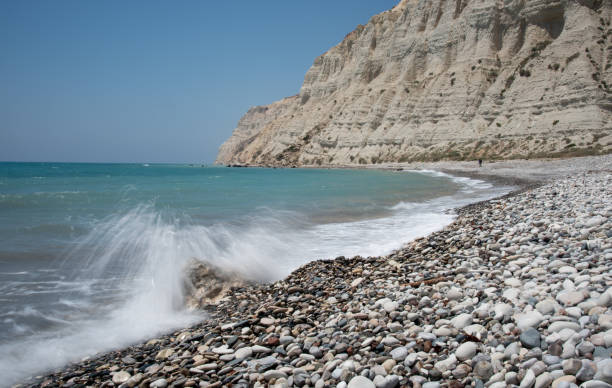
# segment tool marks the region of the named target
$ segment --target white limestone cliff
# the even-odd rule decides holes
[[[396,7],[373,17],[365,26],[359,26],[340,43],[316,59],[306,75],[300,93],[266,106],[251,108],[239,122],[231,137],[221,146],[216,162],[226,164],[280,165],[339,165],[422,160],[533,157],[608,153],[612,147],[612,0],[402,0]]]

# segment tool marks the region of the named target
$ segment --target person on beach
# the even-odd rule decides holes
[[[482,159],[479,159],[478,161],[479,167],[482,167],[482,163],[483,163]]]

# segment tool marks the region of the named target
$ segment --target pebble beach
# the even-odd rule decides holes
[[[233,284],[216,303],[200,302],[209,317],[198,325],[116,351],[88,358],[45,376],[32,377],[18,386],[63,387],[91,386],[122,387],[347,387],[352,388],[435,387],[518,387],[525,388],[612,387],[612,160],[609,156],[554,161],[510,162],[480,169],[451,165],[407,166],[403,168],[429,168],[476,176],[492,176],[521,184],[522,188],[508,195],[455,210],[457,219],[441,231],[411,242],[388,256],[340,258],[315,261],[297,269],[286,279],[268,284]]]

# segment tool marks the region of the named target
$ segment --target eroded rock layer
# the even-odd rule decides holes
[[[299,94],[268,105],[251,108],[240,121],[232,136],[220,148],[217,163],[277,165],[358,164],[420,160],[527,157],[608,153],[612,145],[612,1],[580,0],[402,0],[395,8],[373,17],[365,26],[359,26],[340,43],[316,59],[306,75]]]

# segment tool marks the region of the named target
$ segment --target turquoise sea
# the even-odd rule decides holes
[[[403,171],[301,169],[228,168],[193,165],[40,163],[0,163],[0,374],[10,383],[93,354],[126,345],[207,318],[200,313],[186,310],[183,303],[184,268],[191,260],[200,260],[262,282],[280,279],[298,267],[312,260],[345,256],[386,254],[415,238],[436,231],[453,220],[452,208],[508,192],[508,187],[495,187],[485,182],[428,171],[413,172]]]

